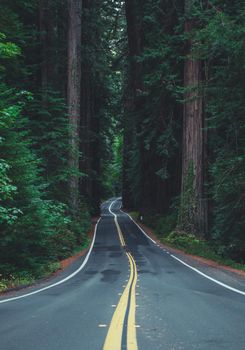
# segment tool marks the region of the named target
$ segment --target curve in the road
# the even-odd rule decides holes
[[[81,266],[71,274],[61,280],[57,282],[32,292],[28,293],[18,296],[0,300],[0,304],[9,302],[28,297],[39,293],[64,283],[76,275],[84,268],[87,263],[93,248],[96,236],[97,228],[101,218],[100,218],[97,223],[95,227],[94,236],[90,246],[90,248]],[[241,290],[232,287],[220,281],[209,276],[198,269],[188,264],[181,259],[172,254],[168,253],[171,257],[190,269],[194,271],[200,275],[225,288],[241,295],[245,296],[245,292]],[[119,232],[119,238],[122,246],[125,246],[125,242],[121,241],[123,237],[121,233],[121,230],[117,221],[117,216],[113,213],[111,209],[114,203],[121,198],[118,198],[112,202],[109,207],[109,211],[114,217],[118,232]],[[151,238],[135,221],[129,214],[121,210],[121,212],[127,215],[134,223],[147,238],[155,244],[157,244],[156,241]]]
[[[43,289],[44,285],[31,287],[37,291],[23,295],[26,291],[18,292],[19,297],[4,301],[17,301],[9,304],[1,304],[0,321],[0,348],[6,350],[22,350],[26,349],[47,350],[61,350],[74,349],[101,350],[105,344],[105,340],[113,320],[116,308],[123,294],[119,319],[116,337],[121,334],[118,348],[110,343],[107,348],[111,350],[124,349],[134,350],[138,348],[142,350],[156,349],[192,349],[205,350],[232,349],[243,350],[245,342],[244,333],[244,282],[217,270],[213,271],[200,263],[197,271],[195,260],[169,251],[152,240],[124,213],[120,211],[121,202],[114,198],[101,206],[102,218],[95,232],[95,236],[88,254],[64,271],[65,276],[70,275],[65,279],[61,275],[49,282],[49,286]],[[202,271],[206,272],[205,277]]]

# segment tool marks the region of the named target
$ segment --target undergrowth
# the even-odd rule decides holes
[[[28,286],[32,284],[36,281],[37,278],[41,279],[49,276],[60,269],[60,262],[53,262],[45,265],[41,265],[39,271],[39,273],[35,275],[32,274],[28,271],[19,271],[4,277],[0,274],[0,292],[4,292],[13,289],[17,289],[23,287]]]
[[[25,256],[24,252],[18,251],[19,256],[23,256],[23,259],[19,259],[18,264],[11,260],[6,260],[0,264],[0,293],[8,290],[27,286],[32,284],[37,280],[48,277],[60,268],[60,261],[76,254],[87,247],[89,243],[89,239],[86,233],[91,229],[91,223],[89,214],[85,211],[81,213],[80,217],[75,220],[67,220],[65,221],[54,219],[50,226],[55,228],[49,236],[46,244],[48,248],[46,256],[38,257]]]

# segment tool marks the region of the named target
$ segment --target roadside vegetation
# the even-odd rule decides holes
[[[206,240],[202,238],[199,238],[192,234],[187,232],[176,229],[177,222],[177,218],[174,214],[163,217],[158,215],[154,215],[143,217],[137,212],[131,212],[130,214],[139,224],[142,223],[150,228],[159,241],[167,246],[175,248],[180,250],[188,254],[197,256],[205,258],[213,261],[223,265],[229,266],[233,268],[245,271],[245,264],[239,263],[234,260],[230,258],[229,254],[225,254],[225,252],[221,250],[221,245],[219,241],[211,240]]]
[[[126,99],[124,115],[123,203],[126,210],[140,212],[141,217],[170,243],[193,251],[201,251],[203,255],[220,257],[232,260],[239,264],[245,264],[245,186],[245,158],[244,154],[245,144],[244,122],[245,106],[245,58],[244,54],[245,10],[244,1],[173,1],[175,2],[145,0],[125,1],[129,48],[127,63],[127,78],[124,92]]]
[[[91,217],[99,213],[100,197],[105,198],[121,191],[121,167],[120,161],[122,142],[121,129],[118,125],[117,117],[120,113],[117,103],[120,89],[120,77],[109,70],[115,53],[111,46],[117,45],[112,41],[117,39],[119,28],[111,35],[111,31],[114,26],[114,15],[119,12],[109,4],[102,8],[100,4],[84,2],[81,9],[81,1],[52,0],[36,1],[8,1],[2,0],[0,11],[0,291],[32,283],[37,279],[46,277],[58,268],[60,261],[85,248],[88,243],[87,234],[91,227]],[[73,5],[80,6],[83,16],[81,30],[83,34],[82,59],[77,61],[84,76],[78,103],[82,108],[75,106],[83,116],[80,126],[81,143],[76,139],[77,150],[72,145],[74,126],[70,122],[73,112],[70,101],[76,89],[67,71],[69,66],[67,59],[72,51],[68,38],[74,19]],[[103,54],[99,56],[91,53],[100,51],[103,46]],[[73,13],[68,23],[69,11]],[[100,21],[98,14],[101,10],[102,14]],[[104,109],[110,103],[110,108]],[[78,187],[73,188],[74,182]],[[93,36],[93,40],[86,40]]]

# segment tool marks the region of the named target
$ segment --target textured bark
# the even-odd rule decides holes
[[[80,126],[81,134],[81,138],[80,147],[82,155],[82,159],[80,163],[80,167],[82,172],[86,174],[86,177],[83,178],[81,182],[81,190],[82,194],[86,196],[89,199],[92,195],[92,175],[91,177],[92,165],[91,163],[92,159],[91,141],[92,126],[91,126],[93,114],[93,103],[91,93],[92,93],[91,88],[91,77],[90,72],[88,67],[83,67],[82,73],[83,77],[82,86],[82,98],[81,121],[81,128]]]
[[[68,0],[68,11],[69,15],[68,28],[68,83],[67,98],[68,106],[69,128],[69,167],[71,171],[71,175],[69,181],[70,205],[74,213],[78,210],[79,186],[79,177],[78,173],[79,169],[79,135],[80,113],[80,102],[81,80],[81,0]]]
[[[139,95],[140,95],[142,89],[141,76],[141,64],[137,60],[137,56],[139,56],[141,52],[141,25],[138,11],[139,5],[139,0],[126,0],[125,5],[127,26],[128,48],[129,49],[128,56],[129,67],[128,70],[128,78],[124,104],[124,136],[123,159],[123,188],[122,193],[123,205],[128,208],[134,208],[136,199],[136,195],[131,192],[130,185],[130,179],[127,172],[131,161],[129,155],[132,150],[135,146],[136,139],[135,138],[136,132],[140,125],[139,121],[137,117],[140,101]],[[138,176],[142,177],[142,173],[139,168]],[[141,197],[143,190],[137,195]],[[144,187],[140,186],[141,190]]]
[[[202,69],[200,60],[193,57],[191,51],[193,43],[192,40],[188,40],[187,57],[185,62],[184,73],[184,85],[186,89],[185,96],[183,127],[183,143],[182,166],[181,216],[180,217],[182,228],[198,235],[202,235],[206,233],[207,215],[207,210],[204,195],[204,154],[205,142],[203,126],[204,127],[203,101],[201,89],[202,79]],[[187,34],[194,28],[194,24],[192,20],[187,20],[185,26],[185,30]],[[191,10],[192,1],[186,0],[185,4],[185,8],[187,16]]]
[[[92,191],[93,191],[92,170],[92,151],[91,146],[92,120],[94,112],[94,104],[92,90],[93,80],[92,73],[92,69],[90,61],[90,57],[88,57],[88,48],[91,44],[90,40],[91,40],[89,21],[91,21],[91,11],[94,1],[88,0],[84,0],[82,3],[83,11],[82,38],[84,54],[83,53],[82,68],[82,77],[83,75],[81,90],[81,94],[82,98],[81,103],[81,121],[80,132],[81,136],[80,149],[82,154],[82,158],[80,164],[80,170],[87,175],[81,179],[81,191],[82,195],[86,197],[88,203],[91,203]]]

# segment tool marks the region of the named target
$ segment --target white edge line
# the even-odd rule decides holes
[[[242,294],[240,295],[245,295],[245,292],[242,291],[232,287],[217,280],[207,275],[196,268],[195,268],[188,264],[183,261],[175,256],[171,254],[170,255],[171,257],[178,261],[182,264],[199,274],[204,277],[225,288],[237,293]]]
[[[184,265],[202,276],[225,288],[242,295],[245,295],[245,292],[242,291],[238,289],[232,287],[217,280],[209,276],[197,269],[186,263],[180,259],[173,255],[168,252],[167,252],[170,256]],[[121,212],[125,213],[135,224],[147,238],[151,240],[154,244],[158,244],[152,238],[148,236],[145,232],[132,218],[129,214],[121,210]]]
[[[157,245],[157,242],[150,237],[143,229],[139,226],[129,214],[121,210],[121,212],[122,212],[128,216],[141,231],[144,235],[156,245]]]
[[[79,273],[85,266],[87,263],[93,248],[96,236],[97,231],[97,227],[101,219],[100,217],[96,224],[94,232],[94,236],[90,246],[90,248],[81,266],[71,274],[65,278],[55,283],[45,287],[29,293],[21,295],[21,296],[14,297],[2,300],[0,300],[0,304],[2,304],[8,302],[13,301],[37,294],[44,291],[64,283],[65,282],[69,280]]]
[[[117,217],[118,216],[114,213],[113,213],[111,209],[113,204],[120,199],[115,199],[117,200],[112,201],[108,209],[110,213],[114,216],[115,220]]]

